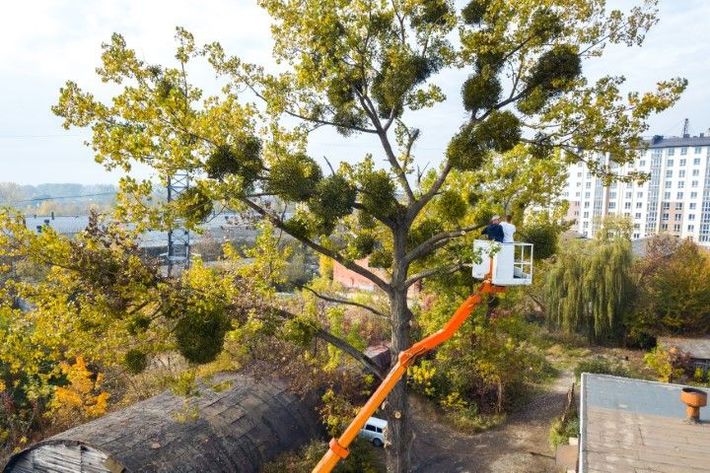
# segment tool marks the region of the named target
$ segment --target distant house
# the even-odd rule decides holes
[[[371,291],[375,290],[377,286],[373,282],[361,275],[347,268],[334,260],[333,273],[333,280],[341,284],[344,288],[349,289]],[[384,270],[377,268],[371,268],[368,263],[368,257],[355,261],[355,263],[369,270],[386,281],[389,281],[389,276]],[[419,281],[410,287],[409,294],[412,295],[418,293],[421,289],[421,282]]]
[[[657,344],[662,346],[667,349],[673,347],[690,356],[694,368],[701,368],[706,374],[710,369],[710,337],[702,338],[661,337],[657,340]]]
[[[580,425],[578,473],[697,473],[710,471],[710,408],[700,408],[700,424],[687,422],[686,405],[681,402],[680,397],[683,386],[679,385],[604,375],[584,373],[582,377],[580,400]]]

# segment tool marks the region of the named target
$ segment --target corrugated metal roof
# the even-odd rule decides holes
[[[691,338],[669,337],[660,337],[658,340],[658,344],[668,348],[675,347],[688,354],[693,358],[700,359],[710,359],[710,338]]]
[[[587,473],[695,473],[710,472],[710,408],[701,408],[701,424],[690,424],[686,421],[685,406],[680,400],[681,385],[663,383],[604,375],[584,373],[582,378],[580,421],[580,472]]]

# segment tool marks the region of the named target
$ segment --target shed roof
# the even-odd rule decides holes
[[[584,373],[582,378],[580,418],[580,473],[697,473],[710,471],[710,408],[701,408],[701,424],[690,424],[686,421],[685,406],[680,400],[681,385],[663,383],[604,375]]]
[[[710,359],[710,338],[692,338],[670,337],[662,337],[658,339],[658,344],[668,347],[675,347],[688,354],[693,358],[700,359]]]

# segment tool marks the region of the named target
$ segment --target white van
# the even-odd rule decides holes
[[[387,421],[374,417],[370,417],[361,431],[360,430],[359,436],[368,440],[375,446],[380,447],[384,446],[384,432],[387,426]]]

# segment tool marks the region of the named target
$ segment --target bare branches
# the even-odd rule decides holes
[[[346,299],[337,298],[324,295],[305,285],[301,288],[313,293],[317,297],[325,301],[340,304],[350,305],[364,309],[372,313],[377,316],[385,318],[389,321],[389,316],[382,312],[372,307],[365,304],[360,303]]]
[[[405,260],[409,263],[428,254],[432,251],[443,246],[452,239],[463,236],[470,232],[483,227],[483,225],[477,224],[446,232],[440,233],[430,238],[416,247],[405,255]]]
[[[432,269],[423,271],[414,275],[407,279],[405,283],[405,287],[409,287],[414,284],[418,281],[422,279],[436,275],[446,274],[455,272],[465,267],[465,263],[456,263],[456,264],[434,268]]]
[[[452,169],[451,163],[447,161],[438,177],[430,189],[411,205],[407,213],[407,220],[412,223],[418,214],[439,191],[445,182]]]
[[[363,365],[369,371],[380,379],[384,379],[384,374],[374,362],[353,346],[343,339],[320,327],[304,323],[312,332],[314,336],[332,345],[341,350]],[[294,320],[297,318],[295,314],[281,308],[271,306],[266,308],[271,314],[286,320]],[[261,310],[265,307],[258,307],[257,309]]]
[[[275,226],[316,251],[331,258],[352,271],[365,277],[374,283],[388,295],[392,292],[391,285],[375,274],[371,271],[342,256],[342,255],[319,244],[306,237],[296,234],[290,232],[282,219],[247,198],[241,198],[242,202],[254,210],[260,215],[268,220]]]

